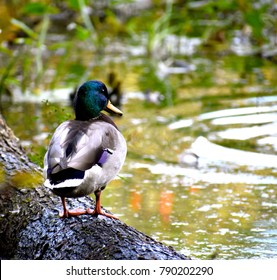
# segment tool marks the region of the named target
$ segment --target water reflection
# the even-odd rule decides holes
[[[276,208],[275,202],[277,194],[275,188],[277,178],[274,171],[276,166],[276,157],[273,155],[227,148],[222,146],[213,144],[205,138],[196,145],[197,139],[184,136],[189,129],[193,130],[192,119],[186,119],[173,122],[169,125],[165,120],[159,128],[150,126],[155,122],[150,116],[147,123],[140,123],[135,131],[142,130],[146,139],[156,130],[156,134],[165,135],[161,130],[169,129],[167,137],[155,138],[155,143],[150,144],[146,147],[141,147],[144,157],[131,158],[125,168],[133,175],[130,179],[137,187],[137,192],[132,194],[135,212],[133,218],[128,217],[127,213],[123,213],[123,219],[169,245],[172,245],[184,253],[189,254],[197,258],[267,258],[276,256],[276,231],[274,227]],[[190,143],[184,150],[196,155],[197,164],[192,166],[181,165],[172,153],[168,153],[166,159],[161,151],[157,153],[155,147],[157,145],[164,146],[164,140],[171,142],[171,149],[166,151],[172,151],[172,146],[182,147]],[[194,119],[194,127],[198,123],[210,121],[208,137],[218,140],[223,139],[219,132],[215,133],[218,126],[214,126],[214,121],[219,119],[219,112],[213,112],[208,116],[200,115],[198,119]],[[253,108],[229,111],[230,115],[236,117],[238,113],[249,119],[256,117],[258,120],[260,115],[254,115],[260,108]],[[267,126],[273,125],[275,114],[267,114]],[[258,224],[260,220],[272,222],[267,223],[264,230],[259,231],[262,226]],[[243,123],[243,120],[235,122],[236,126],[242,124],[246,127],[240,129],[247,129],[250,122]],[[223,124],[227,132],[234,123],[230,121]],[[228,111],[221,111],[221,117],[229,118]],[[274,106],[269,109],[261,108],[262,111],[273,111]],[[270,132],[262,130],[264,135]],[[120,211],[119,204],[116,208]],[[148,154],[148,160],[144,159]]]
[[[254,138],[266,135],[275,135],[277,132],[277,124],[275,123],[271,123],[265,125],[259,126],[255,126],[240,128],[233,128],[227,129],[223,131],[218,132],[219,137],[227,139],[240,140],[246,140],[252,138]]]
[[[109,185],[103,193],[102,204],[126,223],[194,258],[207,259],[215,258],[222,259],[245,258],[273,258],[277,255],[276,204],[277,192],[275,187],[277,183],[276,168],[277,164],[275,155],[273,155],[274,147],[261,145],[267,139],[266,143],[271,146],[269,137],[274,137],[275,121],[274,107],[261,106],[268,119],[266,124],[261,124],[257,130],[259,134],[254,136],[257,144],[262,150],[245,151],[237,148],[224,147],[224,133],[237,130],[235,135],[243,136],[242,132],[252,128],[251,124],[231,121],[225,121],[232,117],[253,117],[257,110],[257,106],[233,110],[219,110],[201,115],[199,103],[192,107],[199,110],[198,116],[187,114],[194,103],[184,103],[179,107],[166,108],[157,110],[154,106],[144,110],[144,101],[139,98],[127,98],[124,105],[125,118],[115,119],[128,142],[128,156],[120,176]],[[25,104],[14,105],[14,111],[9,116],[10,110],[5,113],[7,120],[21,139],[29,139],[28,151],[32,151],[36,142],[43,150],[49,140],[45,135],[53,130],[63,118],[70,118],[71,108],[65,109],[46,103],[40,109],[38,104]],[[192,158],[192,165],[182,161],[182,155],[188,153]],[[32,119],[22,118],[22,113],[27,110],[37,117]],[[249,100],[239,100],[238,104],[249,104]],[[63,110],[60,119],[56,116],[58,110]],[[20,125],[13,123],[20,119]],[[25,127],[31,128],[27,133]],[[233,106],[236,101],[230,100]],[[179,120],[175,118],[177,111]],[[43,137],[38,137],[40,132]]]

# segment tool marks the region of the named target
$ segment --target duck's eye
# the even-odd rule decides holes
[[[107,97],[107,91],[103,88],[102,87],[101,91],[103,95]]]

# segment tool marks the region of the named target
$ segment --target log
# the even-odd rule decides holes
[[[60,199],[42,185],[43,180],[41,169],[29,160],[18,140],[0,115],[0,212],[0,259],[18,259],[71,260],[75,259],[106,260],[120,259],[125,260],[151,259],[160,260],[183,260],[190,258],[175,251],[172,247],[168,247],[121,221],[99,216],[95,217],[87,215],[62,219],[58,215],[61,205]],[[93,207],[94,201],[89,197],[68,200],[68,207]]]

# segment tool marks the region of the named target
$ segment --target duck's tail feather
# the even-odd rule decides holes
[[[44,184],[47,187],[52,188],[50,189],[57,188],[72,187],[76,187],[82,183],[85,175],[85,171],[79,170],[72,168],[67,168],[56,173],[50,174],[48,174],[47,178]]]

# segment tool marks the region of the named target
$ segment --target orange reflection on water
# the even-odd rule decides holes
[[[169,222],[170,218],[170,214],[172,213],[173,207],[174,197],[174,193],[170,191],[162,191],[160,195],[160,205],[159,209],[163,222]]]
[[[130,201],[131,207],[133,211],[138,212],[141,208],[141,195],[140,193],[136,191],[132,191],[130,194]]]

